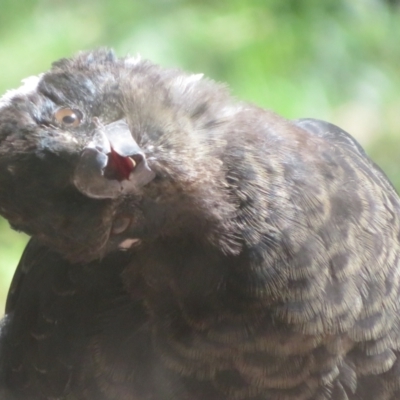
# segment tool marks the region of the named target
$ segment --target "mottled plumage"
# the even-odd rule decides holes
[[[400,199],[382,171],[372,163],[354,139],[335,125],[311,119],[289,121],[271,112],[233,99],[224,87],[202,77],[131,58],[118,59],[109,51],[99,50],[56,62],[50,71],[0,98],[0,212],[12,226],[32,236],[18,267],[8,297],[6,315],[0,327],[0,398],[15,400],[391,400],[400,399],[400,276],[399,271]]]

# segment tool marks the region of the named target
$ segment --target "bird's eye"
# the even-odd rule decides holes
[[[78,110],[76,110],[68,108],[61,108],[56,111],[54,115],[55,120],[60,124],[75,127],[79,126],[82,120],[82,113]]]

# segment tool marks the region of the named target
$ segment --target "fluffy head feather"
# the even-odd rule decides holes
[[[52,69],[38,77],[30,78],[21,88],[8,92],[0,102],[0,211],[13,227],[39,238],[73,260],[84,260],[100,257],[128,236],[109,238],[114,222],[126,214],[133,216],[129,235],[170,235],[187,228],[189,219],[198,226],[194,231],[208,230],[210,237],[216,238],[229,214],[233,212],[225,178],[227,167],[222,160],[227,141],[226,131],[231,117],[242,107],[231,101],[225,89],[213,82],[201,79],[201,75],[187,75],[181,71],[164,69],[149,62],[129,58],[116,59],[112,52],[101,50],[94,52],[82,53],[71,59],[64,59],[54,63]],[[101,179],[88,174],[89,166],[80,159],[86,148],[99,146],[98,141],[93,144],[101,129],[116,121],[123,121],[128,124],[130,134],[139,147],[141,156],[154,175],[140,184],[124,179],[120,182],[112,176],[107,178],[103,170]],[[71,110],[78,114],[79,122],[77,126],[57,120],[57,112],[64,109]],[[97,179],[105,195],[95,199],[91,195],[95,189],[84,186]],[[227,237],[220,241],[227,249],[231,247],[232,237]],[[85,180],[80,179],[76,174],[87,175]]]

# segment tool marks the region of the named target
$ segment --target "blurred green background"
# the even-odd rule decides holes
[[[400,187],[400,8],[397,0],[223,0],[219,1],[201,0],[68,0],[0,0],[0,93],[18,86],[21,79],[48,69],[52,61],[72,54],[79,50],[102,46],[114,47],[119,55],[139,54],[165,66],[177,66],[193,72],[202,72],[215,80],[227,82],[236,96],[269,108],[289,118],[310,117],[325,119],[342,127],[357,138],[376,162],[385,170],[396,187]],[[12,275],[27,239],[24,235],[11,231],[5,221],[0,220],[0,316]]]

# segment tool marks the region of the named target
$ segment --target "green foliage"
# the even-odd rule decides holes
[[[214,79],[227,82],[236,96],[274,110],[290,119],[306,116],[328,120],[344,128],[355,136],[389,175],[396,185],[400,187],[398,168],[400,157],[399,135],[400,121],[400,75],[397,70],[400,63],[400,12],[397,1],[369,0],[228,0],[223,1],[199,0],[153,0],[141,1],[113,0],[72,0],[65,2],[58,0],[1,0],[0,27],[0,93],[17,86],[22,78],[46,70],[52,61],[80,50],[101,46],[114,47],[120,55],[140,53],[144,57],[167,66],[177,66],[195,72],[202,72]],[[0,225],[0,308],[2,306],[12,273],[27,238],[10,231],[3,221]]]

